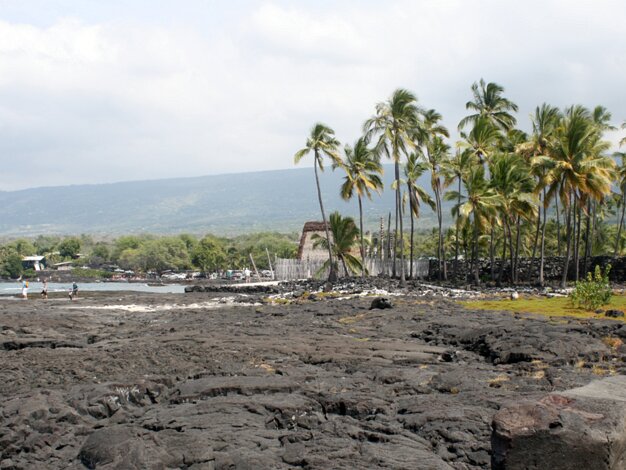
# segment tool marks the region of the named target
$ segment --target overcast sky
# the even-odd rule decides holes
[[[372,114],[376,103],[386,99],[398,86],[413,90],[422,105],[442,112],[445,124],[454,129],[465,111],[471,84],[481,78],[504,85],[506,96],[518,104],[520,127],[529,129],[529,113],[544,101],[560,106],[576,103],[607,106],[617,126],[626,119],[626,1],[544,0],[540,1],[472,0],[323,1],[111,0],[0,0],[0,191],[39,186],[106,182],[291,168],[295,151],[302,147],[313,123],[320,120],[335,129],[341,142],[352,142],[359,134],[362,122]],[[626,131],[619,131],[609,136],[615,143]]]

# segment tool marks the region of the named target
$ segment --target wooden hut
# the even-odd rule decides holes
[[[313,234],[317,234],[325,238],[326,236],[323,222],[310,221],[305,223],[303,229],[298,250],[297,259],[303,261],[326,261],[328,258],[328,250],[320,247],[314,248],[314,242],[312,239]]]

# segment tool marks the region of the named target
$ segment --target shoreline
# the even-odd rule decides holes
[[[293,297],[292,290],[289,304],[264,301],[266,293],[235,294],[226,292],[171,294],[132,292],[98,292],[74,301],[0,302],[0,415],[5,419],[0,438],[7,445],[0,455],[20,468],[82,468],[85,459],[100,459],[98,464],[134,461],[138,468],[150,466],[145,457],[175,467],[171,460],[186,454],[186,464],[214,461],[215,469],[244,464],[258,468],[287,468],[305,460],[310,468],[372,468],[376,466],[476,470],[488,467],[491,459],[491,422],[498,410],[514,403],[581,386],[603,377],[626,372],[626,349],[605,343],[603,337],[626,338],[626,325],[601,319],[560,321],[502,312],[484,312],[460,306],[455,299],[422,287],[422,291],[393,292],[391,309],[370,309],[373,295],[326,297],[321,295]],[[126,436],[122,447],[113,446],[113,436]]]

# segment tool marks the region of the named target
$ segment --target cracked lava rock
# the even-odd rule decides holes
[[[624,373],[626,352],[620,343],[607,343],[604,338],[626,338],[621,321],[558,319],[469,310],[441,296],[412,296],[410,289],[393,298],[393,309],[370,309],[372,297],[299,299],[282,303],[261,303],[261,296],[248,295],[244,301],[228,302],[206,292],[184,294],[94,293],[70,303],[63,299],[0,300],[0,469],[299,469],[389,468],[394,469],[483,469],[492,466],[492,421],[500,409],[523,400],[539,400],[549,394],[583,386],[604,375]]]

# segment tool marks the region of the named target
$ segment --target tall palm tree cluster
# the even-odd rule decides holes
[[[364,263],[367,253],[363,227],[363,199],[383,190],[381,161],[385,156],[394,164],[395,226],[389,237],[392,242],[392,273],[404,283],[407,275],[413,276],[413,263],[405,273],[407,247],[410,260],[414,259],[414,226],[425,204],[434,211],[438,225],[436,249],[440,279],[447,279],[450,260],[456,280],[461,257],[470,261],[473,281],[480,284],[480,259],[490,258],[491,282],[537,281],[543,286],[546,252],[563,257],[562,284],[569,279],[578,280],[581,271],[588,270],[591,256],[608,249],[611,230],[604,220],[614,213],[618,221],[612,250],[615,257],[624,251],[622,236],[626,206],[626,153],[609,154],[610,146],[603,135],[614,128],[610,124],[611,114],[600,105],[591,110],[579,105],[561,109],[545,104],[538,106],[531,117],[532,130],[529,134],[517,128],[517,105],[505,97],[503,86],[481,80],[471,86],[472,99],[465,104],[470,113],[459,122],[460,139],[453,147],[448,143],[449,132],[441,123],[442,117],[437,111],[420,106],[415,95],[404,89],[397,89],[389,99],[376,105],[375,112],[363,125],[363,135],[352,146],[346,145],[342,152],[332,129],[319,123],[314,126],[304,148],[294,155],[297,164],[304,155],[313,153],[319,203],[327,237],[318,243],[329,250],[330,279],[336,278],[340,260],[346,272],[359,270],[365,275]],[[328,226],[319,185],[319,171],[323,171],[323,158],[329,158],[333,168],[346,172],[340,195],[347,200],[356,196],[359,208],[359,229],[353,220],[334,213]],[[451,201],[454,227],[444,228],[443,201]],[[421,188],[417,182],[423,174],[430,174],[430,191]],[[526,280],[522,279],[521,258],[531,258]],[[410,239],[406,241],[404,223],[407,207],[410,220]],[[353,256],[345,257],[359,240],[361,260]],[[333,239],[341,242],[342,249],[333,248]],[[531,268],[538,263],[538,273]]]

